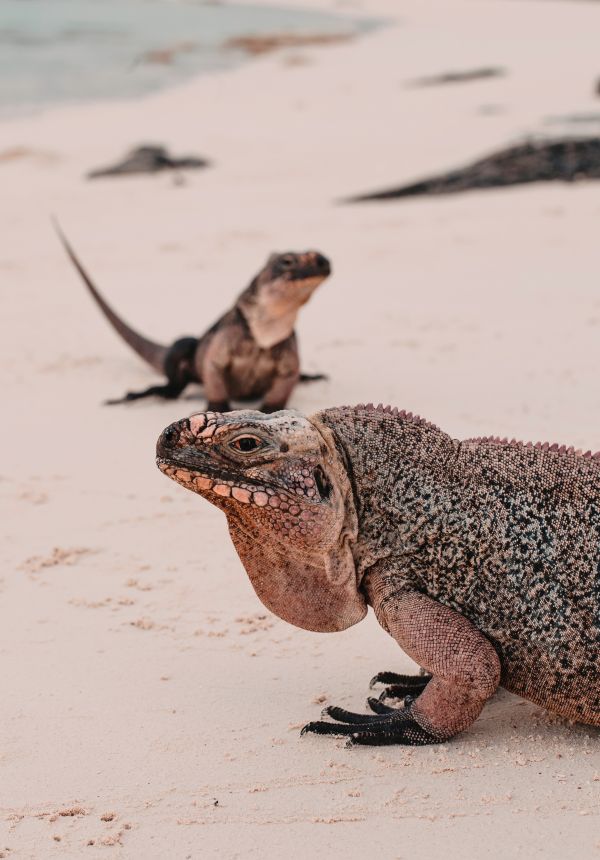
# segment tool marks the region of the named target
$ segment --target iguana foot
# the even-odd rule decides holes
[[[422,693],[431,679],[431,675],[427,673],[419,675],[405,675],[392,672],[379,672],[371,680],[369,684],[370,690],[379,684],[387,685],[380,695],[379,700],[383,702],[387,699],[403,699],[407,696],[415,698]]]
[[[210,412],[222,413],[231,411],[231,406],[228,401],[212,401],[208,400],[206,409]]]
[[[338,707],[332,706],[325,708],[321,715],[331,717],[337,722],[319,721],[311,722],[304,726],[301,733],[329,734],[348,737],[347,746],[362,745],[386,745],[397,744],[414,746],[441,743],[444,739],[431,734],[416,721],[411,712],[412,698],[403,708],[397,709],[388,707],[378,700],[370,699],[369,706],[378,713],[374,715],[352,713]]]
[[[329,379],[329,375],[319,373],[313,374],[301,373],[299,379],[299,383],[307,383],[325,380]]]
[[[175,384],[168,383],[163,385],[155,385],[139,392],[129,392],[121,398],[115,399],[109,399],[104,401],[104,405],[115,405],[133,401],[147,397],[154,396],[160,397],[166,399],[176,399],[182,392],[185,387]]]
[[[281,404],[263,404],[259,407],[259,411],[260,411],[266,414],[271,414],[279,411],[285,409],[285,403]]]

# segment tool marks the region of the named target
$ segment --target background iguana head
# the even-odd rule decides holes
[[[309,299],[314,291],[331,272],[330,261],[318,251],[310,250],[302,253],[291,252],[272,254],[263,268],[239,298],[237,305],[247,320],[256,340],[262,347],[267,348],[289,336],[293,329],[298,311]]]
[[[210,501],[226,513],[231,537],[260,599],[271,611],[297,626],[314,631],[342,630],[360,620],[366,614],[366,604],[358,589],[352,546],[358,529],[350,484],[331,431],[288,409],[271,415],[253,411],[221,413],[202,412],[168,426],[157,442],[157,465],[167,476]]]

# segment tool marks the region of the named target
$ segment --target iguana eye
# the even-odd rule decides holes
[[[247,435],[238,437],[231,442],[229,446],[238,451],[244,453],[249,453],[257,450],[263,446],[263,442],[255,436]]]

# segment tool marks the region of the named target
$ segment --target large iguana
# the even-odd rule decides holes
[[[374,714],[354,714],[333,706],[324,710],[334,720],[309,723],[303,731],[349,736],[351,743],[420,745],[445,741],[470,726],[499,685],[570,720],[600,726],[600,456],[554,445],[481,438],[458,441],[424,420],[395,408],[362,406],[327,409],[308,418],[291,410],[268,416],[252,411],[197,414],[168,426],[157,441],[157,464],[165,475],[209,500],[226,514],[232,539],[261,602],[277,615],[298,627],[322,632],[343,630],[361,620],[371,605],[381,625],[427,673],[416,677],[381,673],[373,680],[394,685],[379,699],[368,699]],[[402,708],[391,708],[383,702],[388,696],[405,697]]]
[[[160,373],[166,374],[167,382],[105,402],[111,405],[154,395],[169,399],[176,399],[191,382],[202,383],[210,409],[224,411],[230,408],[229,399],[246,400],[262,399],[262,412],[272,412],[283,409],[298,381],[311,381],[324,378],[321,374],[311,375],[300,373],[298,349],[294,326],[299,309],[307,302],[316,288],[332,272],[329,260],[317,251],[271,255],[262,269],[238,298],[234,306],[200,337],[184,337],[176,340],[169,348],[151,341],[131,329],[112,309],[100,294],[59,227],[54,225],[69,257],[101,310],[112,326],[135,352]]]

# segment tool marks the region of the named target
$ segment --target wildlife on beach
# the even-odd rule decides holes
[[[90,179],[131,174],[155,173],[167,170],[192,169],[205,168],[211,163],[205,159],[194,156],[176,157],[170,155],[165,147],[154,145],[144,145],[133,149],[119,162],[107,167],[93,170],[86,175]]]
[[[389,189],[354,196],[344,201],[349,203],[374,201],[416,196],[450,194],[476,189],[500,187],[543,181],[563,181],[570,182],[583,179],[600,179],[600,136],[557,140],[529,142],[501,150],[462,168],[416,182]]]
[[[232,399],[240,401],[262,399],[261,410],[266,413],[281,410],[286,404],[296,384],[326,378],[320,374],[301,374],[297,341],[294,328],[298,312],[331,271],[330,261],[318,251],[292,252],[271,255],[265,265],[238,298],[233,307],[222,316],[200,337],[182,337],[168,347],[151,341],[130,328],[112,309],[102,297],[58,226],[58,233],[69,257],[98,305],[112,326],[131,348],[158,372],[167,376],[167,382],[105,402],[115,404],[152,396],[174,399],[192,382],[203,386],[209,410],[228,411]]]
[[[412,82],[412,86],[426,87],[453,84],[467,83],[496,77],[500,77],[505,74],[505,70],[499,67],[488,66],[458,71],[451,71],[435,75],[420,77]]]
[[[198,413],[168,426],[157,442],[157,465],[166,476],[210,501],[226,514],[231,538],[260,600],[275,614],[297,627],[320,632],[341,631],[362,620],[371,605],[380,624],[423,670],[417,677],[381,672],[372,681],[389,685],[378,699],[369,698],[370,715],[329,707],[322,714],[332,719],[308,723],[302,732],[348,736],[348,743],[421,745],[446,741],[470,726],[499,685],[569,720],[600,726],[600,455],[546,443],[526,443],[491,437],[455,440],[431,423],[404,411],[371,404],[327,409],[308,417],[289,409],[269,416],[253,411]],[[388,706],[387,699],[404,699],[401,707]]]

